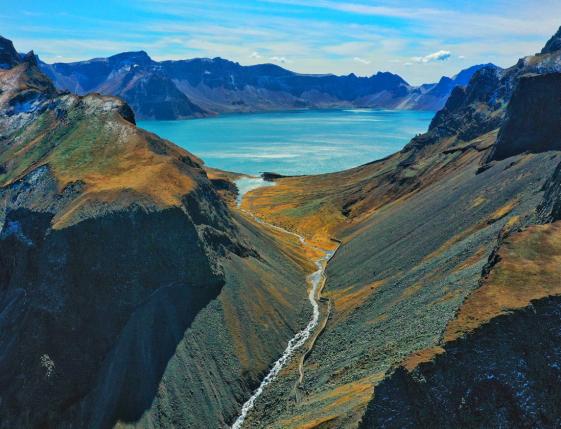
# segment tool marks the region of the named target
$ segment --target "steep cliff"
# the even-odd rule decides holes
[[[508,106],[506,117],[499,134],[497,142],[493,149],[490,159],[497,160],[525,152],[537,152],[561,149],[561,73],[551,73],[540,75],[527,75],[520,78]]]
[[[22,58],[13,50],[2,60],[12,66],[0,70],[0,416],[0,427],[87,427],[140,426],[224,427],[237,415],[240,406],[307,317],[306,274],[313,269],[295,239],[268,230],[228,208],[216,191],[198,158],[158,137],[135,127],[133,111],[120,99],[98,95],[78,96],[59,92],[38,68],[32,53]]]

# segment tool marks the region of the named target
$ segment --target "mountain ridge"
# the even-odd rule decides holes
[[[11,66],[0,69],[0,291],[0,427],[78,427],[103,428],[126,425],[165,426],[171,414],[175,425],[187,427],[222,427],[236,416],[240,399],[249,395],[271,362],[284,350],[287,341],[300,329],[300,318],[307,318],[306,275],[315,269],[294,239],[273,233],[226,205],[198,157],[136,126],[134,113],[122,99],[96,94],[81,96],[57,90],[47,76],[40,71],[33,53],[23,56],[7,48],[3,60]],[[12,44],[0,39],[3,47]]]
[[[128,101],[139,118],[158,119],[174,119],[199,117],[231,112],[250,112],[312,108],[331,108],[346,107],[416,109],[421,110],[439,110],[444,104],[453,87],[457,85],[464,85],[474,72],[486,65],[478,65],[467,68],[451,78],[443,77],[439,82],[413,87],[396,74],[380,71],[368,77],[358,77],[354,73],[340,76],[332,74],[300,74],[270,63],[245,66],[219,57],[156,61],[151,59],[145,51],[134,51],[117,54],[110,57],[77,62],[48,64],[40,62],[42,70],[54,81],[58,88],[81,94],[92,92],[121,96]],[[163,93],[166,95],[157,107],[152,101]],[[147,80],[157,83],[154,88],[148,88],[141,83]]]

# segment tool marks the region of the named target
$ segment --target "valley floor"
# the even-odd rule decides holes
[[[558,153],[528,154],[500,162],[480,174],[477,170],[484,150],[453,151],[440,147],[441,154],[434,154],[446,168],[437,172],[414,172],[424,182],[401,195],[394,195],[388,200],[380,191],[378,200],[365,201],[358,192],[367,181],[375,181],[387,196],[392,187],[379,178],[389,169],[394,169],[399,162],[392,158],[344,172],[326,175],[279,179],[276,186],[254,190],[245,197],[242,205],[275,224],[297,231],[317,246],[329,245],[331,236],[336,234],[343,239],[342,245],[326,270],[327,279],[324,295],[330,309],[314,340],[314,347],[302,357],[289,362],[276,380],[269,385],[248,415],[244,428],[331,428],[378,427],[368,425],[381,415],[375,411],[378,385],[383,393],[400,367],[414,374],[426,365],[438,365],[439,359],[459,337],[479,335],[480,328],[509,309],[524,308],[533,300],[557,294],[557,290],[541,289],[523,297],[516,304],[487,301],[486,315],[478,317],[472,303],[489,271],[494,273],[494,254],[505,246],[504,239],[511,235],[515,241],[524,229],[536,222],[535,209],[543,200],[543,189],[561,158]],[[300,362],[305,359],[305,376],[302,381]],[[396,427],[386,421],[381,427]],[[351,215],[343,215],[346,206]],[[500,293],[512,294],[511,290]]]

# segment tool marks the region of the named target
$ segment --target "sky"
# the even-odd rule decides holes
[[[434,82],[444,75],[450,76],[471,65],[492,62],[503,67],[513,65],[519,58],[539,51],[548,39],[561,26],[561,0],[480,0],[462,1],[412,0],[350,1],[328,0],[90,0],[86,1],[76,0],[0,0],[0,35],[11,39],[18,50],[24,52],[33,49],[45,62],[66,62],[109,56],[123,51],[144,50],[156,60],[219,56],[246,65],[260,63],[274,63],[300,73],[324,73],[370,75],[380,71],[396,72],[411,84]]]

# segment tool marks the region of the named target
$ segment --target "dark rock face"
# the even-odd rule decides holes
[[[103,413],[105,423],[94,426],[105,427],[116,418],[131,420],[138,419],[154,395],[159,380],[181,336],[199,310],[219,293],[224,280],[211,267],[201,246],[194,226],[179,209],[150,215],[140,210],[82,222],[75,226],[59,231],[49,229],[51,216],[21,209],[8,213],[0,239],[0,276],[2,287],[3,315],[0,341],[3,359],[0,365],[0,379],[2,383],[2,427],[33,427],[53,424],[67,412],[68,405],[88,393],[94,381],[100,378],[113,387],[110,396],[102,399],[112,406]],[[128,381],[136,386],[134,393],[122,390]],[[111,366],[106,375],[99,376],[102,366]],[[90,423],[101,416],[81,416]],[[135,346],[145,351],[135,359]],[[124,341],[142,343],[119,346]],[[155,317],[160,313],[166,317]]]
[[[544,197],[542,202],[538,208],[539,219],[541,223],[549,223],[561,220],[561,162],[557,167],[551,178],[546,183],[544,187]]]
[[[207,116],[209,114],[193,103],[180,91],[177,88],[170,79],[164,76],[156,74],[148,74],[150,75],[130,78],[138,80],[132,85],[127,85],[124,89],[119,91],[120,95],[132,106],[138,117],[162,120]]]
[[[505,122],[502,126],[490,160],[499,160],[525,152],[538,152],[561,149],[561,73],[549,73],[551,74],[525,76],[521,77],[510,101]]]
[[[166,286],[184,295],[181,301],[170,300],[168,311],[176,311],[179,318],[175,327],[167,326],[152,345],[162,358],[148,363],[141,373],[154,375],[145,379],[146,388],[141,388],[136,394],[151,397],[157,381],[174,349],[174,341],[166,342],[165,332],[183,332],[200,309],[219,293],[222,282],[212,271],[200,246],[193,226],[179,213],[148,215],[139,212],[86,222],[62,232],[49,230],[50,216],[22,210],[8,214],[0,243],[2,290],[5,303],[4,310],[19,317],[3,318],[2,340],[3,360],[0,371],[3,386],[11,386],[1,392],[5,399],[2,403],[3,427],[36,426],[62,413],[71,396],[79,397],[85,394],[126,322],[134,312],[140,312],[149,302],[159,298],[153,292]],[[179,236],[166,235],[172,244],[166,245],[160,235],[169,225],[175,225]],[[45,359],[37,361],[35,353],[28,352],[40,348]],[[100,311],[105,302],[111,302],[111,311]],[[152,332],[153,326],[139,326],[139,331]],[[174,301],[188,307],[173,310]],[[141,405],[127,394],[129,400],[142,410]],[[16,376],[26,373],[28,382]],[[46,367],[45,360],[53,364]],[[149,351],[148,356],[158,356]]]
[[[10,68],[20,63],[20,58],[11,41],[0,36],[0,69]]]
[[[401,368],[376,388],[375,395],[363,418],[360,429],[383,428],[467,427],[474,428],[505,427],[516,428],[536,427],[553,429],[561,424],[561,411],[558,406],[561,396],[561,298],[555,297],[537,301],[529,308],[495,319],[472,335],[448,345],[445,353],[435,358],[434,362],[422,364],[411,373]]]
[[[552,36],[552,38],[548,41],[544,47],[541,52],[543,54],[552,53],[556,51],[561,50],[561,27],[560,27],[556,34]]]

